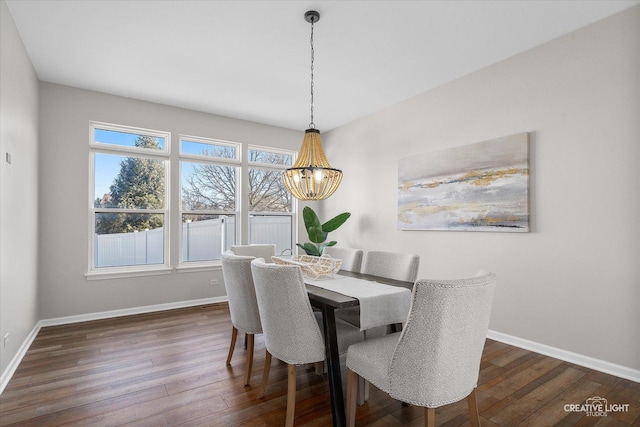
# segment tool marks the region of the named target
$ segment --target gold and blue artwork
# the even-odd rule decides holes
[[[401,159],[398,166],[398,229],[417,230],[493,231],[512,232],[529,232],[529,133],[521,133],[491,140]]]

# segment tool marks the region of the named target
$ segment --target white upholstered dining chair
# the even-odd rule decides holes
[[[332,246],[328,247],[325,247],[323,251],[323,255],[328,255],[335,259],[339,259],[342,261],[340,270],[355,272],[360,272],[363,258],[363,251],[359,249]]]
[[[238,330],[244,331],[247,339],[245,375],[244,384],[249,385],[253,362],[255,335],[263,332],[255,292],[251,267],[251,263],[256,257],[235,255],[230,250],[221,255],[224,282],[227,294],[232,325],[232,333],[230,346],[226,363],[227,367],[231,362],[237,338]]]
[[[258,395],[259,399],[264,397],[269,375],[272,356],[288,364],[288,382],[286,420],[286,426],[292,426],[295,414],[296,378],[296,365],[301,365],[319,362],[325,360],[325,348],[323,336],[316,317],[312,311],[300,268],[295,266],[268,264],[261,259],[256,259],[251,263],[257,300],[263,328],[266,350],[263,378]],[[339,352],[345,352],[350,344],[362,341],[363,337],[358,328],[336,319],[336,326]]]
[[[394,398],[413,405],[425,407],[425,426],[434,426],[435,408],[467,398],[473,427],[480,425],[475,391],[479,374],[480,362],[488,328],[496,278],[493,273],[481,272],[476,276],[468,279],[450,280],[417,280],[413,290],[411,308],[405,328],[400,332],[369,340],[350,346],[347,355],[347,418],[349,426],[355,426],[356,404],[356,392],[358,385],[358,377],[362,377]]]
[[[269,263],[273,262],[271,257],[275,255],[276,245],[274,244],[251,244],[249,245],[233,245],[229,248],[234,254],[244,256],[251,256],[257,258],[261,258],[265,259],[265,262]]]
[[[362,273],[392,279],[414,283],[417,278],[420,260],[419,255],[392,252],[376,251],[367,251],[362,268]]]

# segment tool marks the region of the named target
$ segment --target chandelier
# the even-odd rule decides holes
[[[282,172],[283,181],[288,191],[296,198],[302,200],[321,200],[329,197],[336,191],[342,179],[342,171],[331,167],[326,157],[321,144],[320,131],[316,129],[313,119],[313,103],[314,87],[313,83],[314,71],[314,56],[313,37],[314,23],[318,22],[320,17],[319,13],[315,11],[307,11],[304,16],[306,21],[311,23],[311,36],[310,40],[311,48],[311,118],[309,126],[305,133],[300,152],[294,165]]]

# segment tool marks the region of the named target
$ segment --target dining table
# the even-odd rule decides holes
[[[339,271],[335,277],[321,280],[310,278],[305,276],[304,280],[311,305],[322,312],[327,369],[333,425],[341,427],[346,425],[345,407],[336,328],[336,315],[335,310],[344,308],[360,306],[360,299],[349,295],[349,286],[355,284],[354,288],[361,287],[369,283],[381,291],[378,296],[374,291],[373,296],[367,296],[367,305],[372,297],[374,305],[378,308],[386,302],[393,305],[391,312],[396,311],[393,315],[380,320],[392,324],[396,324],[404,322],[409,311],[410,299],[410,293],[413,287],[413,283],[360,273],[345,271]],[[368,322],[376,322],[375,313],[373,319],[369,315]]]

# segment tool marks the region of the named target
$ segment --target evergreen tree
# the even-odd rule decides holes
[[[165,183],[165,169],[162,161],[137,157],[128,157],[121,162],[119,172],[110,188],[110,199],[102,206],[117,208],[153,209],[162,209],[164,205]],[[158,228],[163,226],[163,215],[135,214],[98,214],[95,231],[99,234],[132,232]],[[135,142],[136,147],[157,149],[159,145],[155,137],[149,136],[139,136]]]

